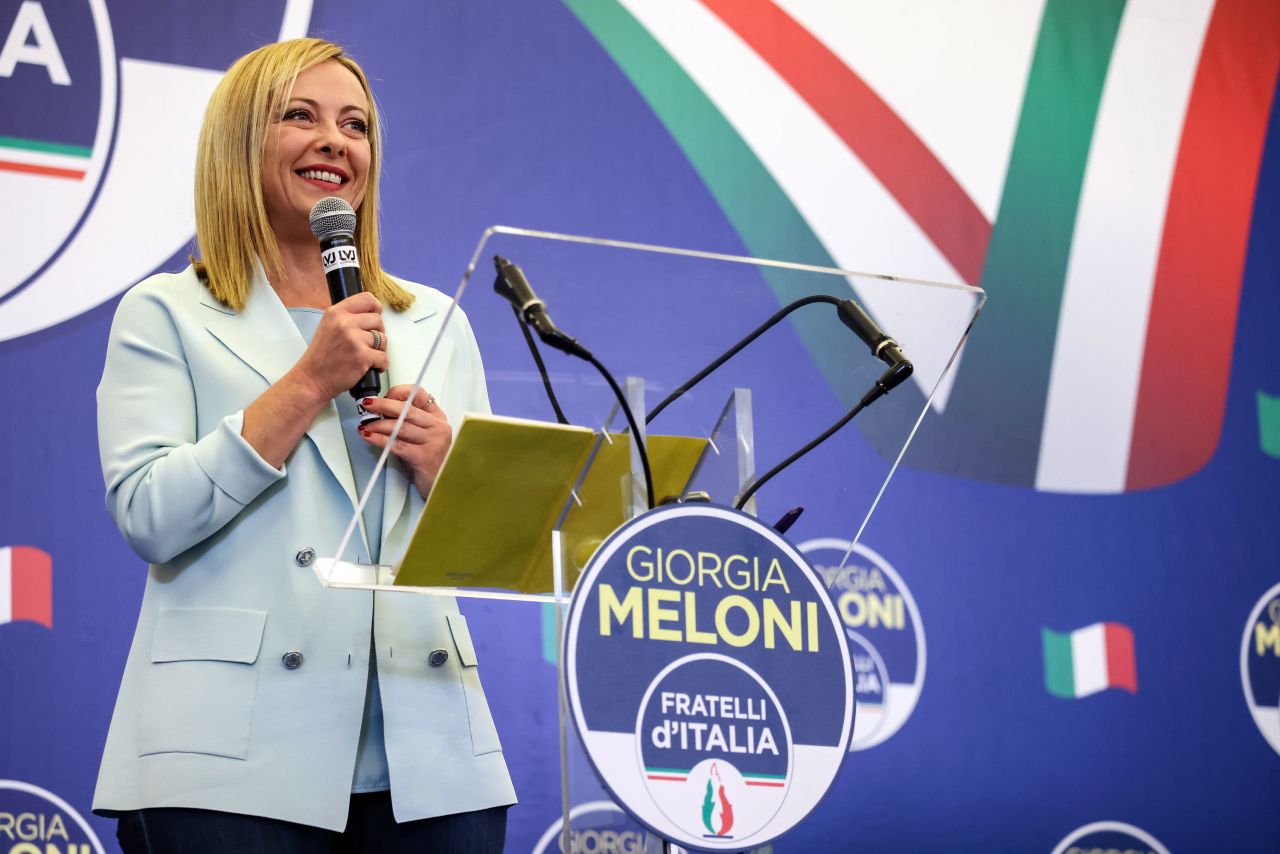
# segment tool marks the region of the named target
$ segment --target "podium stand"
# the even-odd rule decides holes
[[[638,447],[608,387],[591,366],[542,347],[551,385],[570,425],[549,424],[553,411],[508,304],[493,293],[493,255],[519,264],[560,328],[579,340],[619,377],[650,454],[656,501],[704,500],[733,507],[758,476],[844,415],[881,376],[885,367],[824,303],[807,304],[761,336],[645,426],[645,414],[693,374],[785,304],[815,294],[855,300],[915,365],[912,376],[751,497],[741,508],[770,524],[793,506],[807,507],[802,522],[858,543],[921,422],[944,407],[951,390],[949,373],[986,298],[978,288],[731,255],[493,226],[483,234],[455,292],[449,313],[464,311],[480,335],[495,419],[448,412],[456,440],[405,555],[396,565],[368,566],[349,561],[360,515],[389,459],[385,452],[334,555],[315,561],[316,574],[327,587],[504,600],[544,609],[544,631],[556,632],[557,721],[560,750],[560,827],[549,827],[541,843],[547,851],[571,850],[570,835],[604,819],[616,833],[635,832],[647,850],[661,850],[663,842],[621,815],[589,769],[566,713],[559,653],[564,610],[594,549],[615,527],[649,509]],[[438,345],[451,318],[446,315],[418,376],[419,382],[448,351]],[[507,437],[521,442],[522,452],[496,462],[493,447]],[[518,573],[509,556],[522,560]]]

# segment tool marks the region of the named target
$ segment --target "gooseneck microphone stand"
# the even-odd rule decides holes
[[[500,256],[493,256],[497,275],[494,284],[494,291],[511,303],[522,328],[558,420],[562,423],[568,423],[552,390],[551,383],[529,328],[547,345],[588,362],[601,374],[617,399],[627,422],[637,449],[644,475],[648,509],[656,507],[653,481],[647,449],[634,414],[619,384],[599,359],[575,339],[560,331],[551,320],[543,302],[537,298],[519,266]]]
[[[911,376],[914,366],[903,354],[897,342],[883,333],[866,312],[853,299],[842,299],[829,295],[811,295],[794,301],[785,306],[671,393],[646,416],[646,423],[650,423],[671,403],[687,392],[760,336],[796,310],[809,305],[821,303],[835,305],[840,320],[868,346],[874,356],[887,364],[887,369],[852,409],[826,430],[757,479],[744,491],[735,504],[735,508],[741,510],[752,496],[768,481],[833,435],[863,410]]]

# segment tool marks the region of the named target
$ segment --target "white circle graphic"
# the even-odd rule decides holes
[[[17,791],[43,798],[71,817],[89,840],[97,854],[104,854],[104,850],[101,842],[85,819],[66,801],[54,793],[32,784],[16,780],[0,779],[0,790],[10,790]]]
[[[798,547],[806,555],[818,550],[833,550],[844,554],[839,570],[847,566],[849,554],[857,554],[889,578],[902,598],[906,613],[910,615],[916,651],[915,676],[909,683],[893,683],[894,673],[885,666],[884,659],[865,632],[859,632],[850,626],[846,628],[851,641],[870,648],[870,656],[877,671],[888,674],[889,682],[883,687],[883,702],[879,708],[868,708],[859,702],[857,722],[850,744],[850,751],[866,750],[886,741],[900,730],[912,714],[922,692],[926,671],[927,651],[923,622],[917,605],[908,587],[893,566],[879,553],[863,544],[839,538],[817,538],[800,543]]]
[[[1065,854],[1069,846],[1088,835],[1105,832],[1115,832],[1128,834],[1149,847],[1157,854],[1169,854],[1168,849],[1154,837],[1140,828],[1124,822],[1104,820],[1085,825],[1068,834],[1053,850],[1052,854]]]
[[[1268,631],[1268,642],[1273,631],[1277,637],[1276,643],[1280,645],[1280,604],[1280,583],[1271,588],[1259,599],[1246,621],[1241,644],[1240,661],[1240,673],[1243,690],[1247,705],[1257,727],[1270,746],[1280,755],[1280,699],[1264,697],[1277,705],[1265,705],[1258,702],[1249,676],[1249,658],[1251,648],[1255,649],[1258,642],[1257,629],[1265,609],[1272,626]],[[1280,648],[1276,654],[1280,657]]]

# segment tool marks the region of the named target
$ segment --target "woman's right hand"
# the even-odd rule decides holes
[[[326,310],[307,349],[296,365],[297,370],[329,400],[352,388],[370,368],[385,372],[388,366],[388,358],[385,349],[375,349],[373,331],[379,331],[385,348],[385,334],[381,315],[382,307],[378,299],[365,291],[338,302]]]

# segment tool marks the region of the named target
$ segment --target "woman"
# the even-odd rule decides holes
[[[126,293],[117,310],[98,396],[100,445],[109,509],[129,544],[152,565],[94,796],[95,812],[120,816],[119,836],[126,851],[500,850],[513,789],[479,680],[468,628],[453,599],[323,588],[310,566],[317,555],[334,554],[362,487],[403,406],[411,407],[380,490],[366,505],[350,559],[391,564],[402,555],[452,437],[446,413],[489,410],[480,357],[466,319],[437,291],[390,277],[379,268],[376,206],[380,152],[376,109],[362,69],[333,43],[303,39],[262,47],[235,62],[210,100],[200,138],[196,182],[198,261],[180,273],[153,276]],[[311,205],[332,194],[357,209],[356,239],[366,292],[330,306],[317,243],[307,227]],[[362,427],[348,390],[370,367],[383,372],[384,396],[363,403],[384,419]],[[420,392],[410,401],[413,380],[442,324],[444,333]]]

